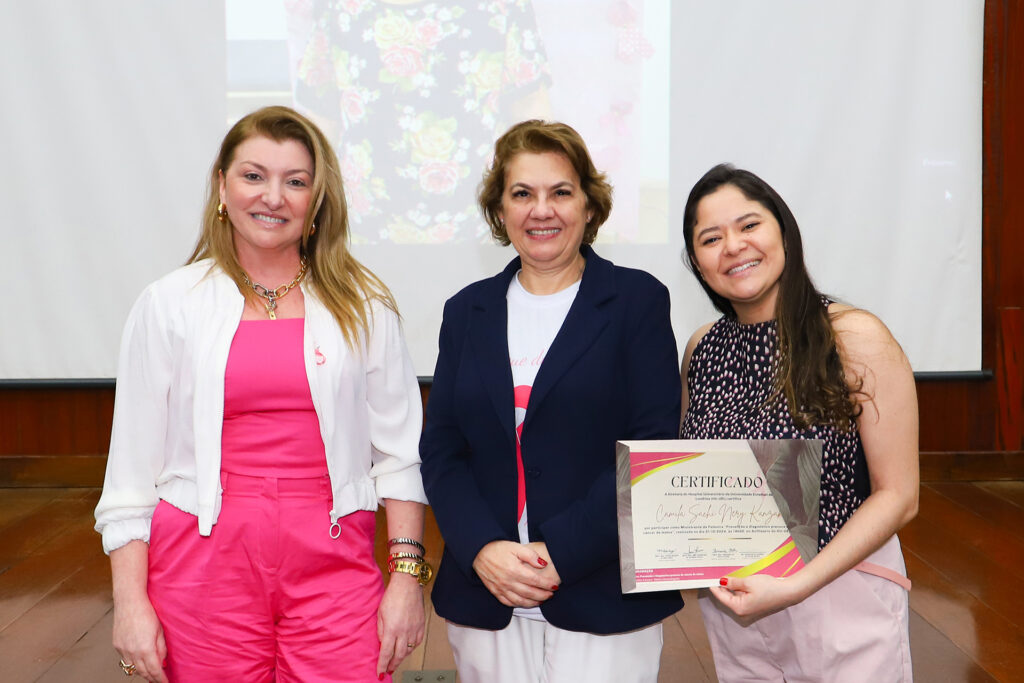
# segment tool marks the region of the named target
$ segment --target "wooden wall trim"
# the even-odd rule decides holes
[[[977,481],[1024,480],[1024,451],[973,451],[951,452],[920,452],[920,475],[922,483],[944,481]]]
[[[80,455],[8,455],[0,458],[0,488],[15,487],[95,488],[102,486],[106,463],[106,454],[84,454]],[[921,452],[921,482],[1024,480],[1024,450],[1013,451]]]
[[[59,488],[98,487],[102,486],[107,458],[105,454],[101,455],[10,455],[0,458],[0,487],[50,487]]]

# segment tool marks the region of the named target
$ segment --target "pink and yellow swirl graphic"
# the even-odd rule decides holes
[[[642,480],[653,473],[663,470],[679,463],[694,459],[705,454],[701,452],[654,452],[650,453],[634,452],[630,454],[630,472],[631,486],[635,486]]]

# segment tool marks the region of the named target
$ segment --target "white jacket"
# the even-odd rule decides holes
[[[220,475],[225,372],[230,345],[242,315],[244,300],[233,281],[208,259],[178,269],[148,286],[133,306],[125,326],[120,353],[111,440],[103,491],[94,515],[107,553],[136,539],[148,542],[152,514],[160,499],[197,516],[200,535],[209,535],[218,518],[221,500]],[[305,296],[304,355],[306,372],[325,447],[334,503],[323,533],[340,517],[357,510],[375,510],[381,498],[426,502],[419,470],[418,440],[422,421],[422,404],[417,382],[396,314],[378,302],[373,303],[371,330],[363,335],[360,352],[354,352],[346,343],[335,320],[311,289],[301,286]],[[274,363],[274,349],[267,349],[266,363]]]

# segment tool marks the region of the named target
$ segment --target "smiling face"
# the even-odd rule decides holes
[[[588,220],[587,199],[581,188],[578,175],[566,156],[552,152],[536,153],[522,152],[513,157],[506,168],[505,184],[499,216],[504,221],[509,239],[521,258],[524,275],[558,273],[569,270],[582,258],[579,252],[583,239],[584,227]]]
[[[758,202],[748,199],[736,186],[727,184],[701,199],[697,206],[695,225],[693,229],[694,257],[699,274],[712,290],[730,301],[741,323],[760,322],[774,318],[780,278],[785,266],[785,252],[781,229],[772,212]]]
[[[298,255],[307,210],[312,197],[313,165],[312,158],[304,145],[296,140],[275,141],[263,136],[254,136],[237,145],[231,165],[220,174],[220,200],[225,206],[234,231],[235,248],[242,264],[253,257],[292,252]]]

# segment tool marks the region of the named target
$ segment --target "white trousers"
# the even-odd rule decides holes
[[[663,639],[661,623],[624,633],[603,635],[563,630],[543,621],[514,616],[506,629],[494,631],[447,623],[448,638],[454,654],[460,683],[579,683],[583,681],[614,681],[618,683],[657,683]]]

